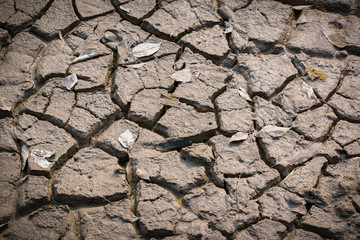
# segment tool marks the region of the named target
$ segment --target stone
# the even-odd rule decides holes
[[[296,193],[303,196],[306,191],[314,187],[317,183],[322,170],[327,163],[326,157],[315,157],[315,158],[305,163],[305,165],[300,167],[296,169],[283,180],[279,185],[279,186],[284,188],[291,192]]]
[[[88,18],[93,17],[104,14],[113,10],[115,10],[114,9],[111,4],[110,0],[97,0],[93,1],[87,0],[75,0],[75,5],[79,13],[82,18]]]
[[[56,37],[60,32],[66,32],[68,28],[70,28],[77,23],[78,19],[73,9],[72,4],[70,0],[60,0],[54,2],[42,17],[36,21],[32,29],[36,33],[47,39],[52,39]]]
[[[284,111],[292,116],[296,116],[298,113],[303,112],[320,103],[318,99],[315,95],[312,87],[300,78],[297,78],[291,82],[285,87],[283,91],[278,94],[274,99],[273,102],[280,106]]]
[[[41,118],[45,112],[50,98],[53,91],[54,85],[53,83],[58,83],[61,81],[53,81],[48,83],[43,86],[34,94],[26,101],[23,107],[22,112],[30,114],[35,116]]]
[[[0,224],[6,224],[14,217],[16,210],[15,205],[16,207],[16,190],[14,185],[7,182],[0,181],[0,190],[1,188],[0,195]]]
[[[206,55],[211,56],[216,58],[220,58],[224,56],[229,50],[228,43],[223,29],[220,26],[216,25],[213,28],[201,30],[197,32],[193,32],[182,37],[181,41],[195,49],[206,54]]]
[[[19,117],[18,125],[21,129],[25,131],[26,130],[34,125],[38,120],[37,118],[31,115],[27,114],[21,114]]]
[[[290,21],[292,13],[291,7],[277,2],[261,1],[254,1],[248,6],[250,7],[240,9],[234,12],[230,22],[233,26],[232,38],[235,45],[238,50],[241,50],[247,47],[248,41],[253,41],[262,51],[266,51],[271,47],[278,43],[282,43],[284,36],[290,31]],[[273,9],[279,9],[275,14]]]
[[[28,15],[20,11],[17,11],[17,12],[7,19],[6,26],[7,30],[14,34],[18,33],[22,30],[29,27],[33,24],[33,22],[32,18]]]
[[[31,92],[33,92],[34,88],[34,84],[32,83],[27,82],[19,85],[13,86],[0,86],[0,95],[2,96],[0,99],[0,113],[2,113],[7,114],[11,116],[12,115],[11,110],[15,108],[20,102],[29,96]]]
[[[14,4],[13,0],[9,0],[11,1],[5,1],[1,2],[1,8],[2,8],[4,13],[0,18],[0,22],[1,24],[5,24],[8,18],[9,18],[16,12],[14,8]]]
[[[218,113],[219,123],[219,129],[227,135],[231,135],[239,131],[243,132],[250,133],[253,127],[253,115],[249,103],[245,99],[240,96],[238,89],[230,88],[222,94],[215,99],[214,104],[216,108]],[[237,122],[232,120],[237,119]]]
[[[335,126],[335,128],[331,138],[332,139],[343,147],[359,139],[360,124],[351,123],[341,120]]]
[[[134,239],[138,238],[133,223],[138,219],[131,211],[131,207],[130,203],[128,199],[124,199],[107,205],[104,207],[89,208],[85,208],[78,210],[79,219],[80,219],[79,229],[81,237],[85,239],[119,239],[123,240],[128,239]]]
[[[210,145],[213,149],[215,161],[212,171],[213,181],[219,186],[223,187],[225,178],[228,177],[251,176],[257,173],[268,171],[269,167],[260,159],[260,154],[255,142],[250,138],[244,141],[240,142],[234,142],[230,143],[230,138],[223,136],[219,135],[214,137],[210,139]]]
[[[48,179],[42,176],[35,176],[27,175],[27,179],[24,180],[18,188],[17,207],[19,212],[27,212],[32,209],[39,207],[45,204],[49,201],[50,195],[48,191],[47,184]]]
[[[85,93],[87,92],[77,94],[77,99],[76,106],[78,107],[86,110],[96,117],[100,119],[101,121],[105,121],[110,118],[113,117],[117,116],[119,113],[119,109],[117,105],[113,103],[110,97],[110,92],[107,90],[101,90],[97,91],[94,91],[89,93]]]
[[[155,184],[148,183],[141,181],[137,186],[137,197],[138,201],[137,205],[136,214],[139,218],[139,225],[141,233],[150,236],[162,237],[174,234],[174,230],[177,224],[181,218],[183,214],[184,210],[179,204],[179,200],[169,192]]]
[[[68,228],[70,219],[69,208],[66,206],[58,205],[60,206],[44,206],[39,210],[25,217],[20,219],[11,227],[5,231],[2,235],[2,239],[27,239],[35,233],[39,238],[44,239],[59,239],[64,235]]]
[[[344,147],[344,149],[348,155],[353,156],[360,155],[360,140],[358,140]]]
[[[304,239],[315,240],[320,240],[322,239],[319,235],[312,232],[307,231],[300,229],[296,229],[292,234],[287,236],[285,239],[288,240],[292,239],[293,240],[300,240]]]
[[[211,134],[217,127],[214,113],[209,112],[201,113],[203,112],[198,112],[192,107],[183,104],[181,107],[177,108],[174,107],[167,110],[166,112],[160,119],[155,126],[155,131],[160,133],[167,137],[177,137],[194,139],[199,138],[203,138]]]
[[[161,102],[161,95],[165,95],[168,93],[162,89],[144,89],[135,95],[131,102],[130,108],[128,114],[128,118],[136,123],[141,124],[148,127],[152,127],[157,121],[165,111],[164,110],[164,106]]]
[[[225,178],[225,187],[231,198],[235,201],[237,209],[240,210],[248,205],[247,204],[250,200],[255,198],[261,194],[264,191],[271,186],[275,185],[279,181],[280,177],[279,173],[274,169],[269,168],[253,175],[249,177],[245,175],[242,179],[240,174],[238,178],[233,177],[229,177]]]
[[[130,154],[130,164],[132,175],[139,179],[147,179],[160,185],[171,189],[177,193],[185,193],[192,189],[205,183],[206,179],[205,168],[189,162],[184,161],[180,158],[180,154],[178,152],[174,151],[163,153],[159,153],[153,156],[149,155],[147,151],[138,151]]]
[[[0,177],[0,182],[3,183],[15,184],[16,182],[20,177],[20,167],[21,169],[20,162],[20,157],[18,154],[14,153],[1,152],[0,155],[0,162],[2,167]]]
[[[124,17],[124,18],[128,19],[137,23],[140,23],[141,20],[149,16],[156,8],[156,0],[153,0],[144,2],[140,0],[134,0],[130,1],[126,2],[128,3],[123,4],[119,7],[117,9]]]
[[[100,202],[105,202],[119,200],[125,198],[128,192],[125,176],[125,171],[118,163],[117,158],[106,153],[99,149],[85,148],[75,154],[73,158],[68,161],[57,176],[54,182],[54,195],[56,200],[62,202],[70,204],[77,204],[81,202],[85,203]]]
[[[212,184],[208,184],[200,188],[198,188],[193,190],[183,198],[183,202],[188,208],[202,219],[205,219],[210,224],[209,226],[213,229],[219,230],[223,234],[228,236],[235,232],[236,229],[242,228],[249,224],[254,223],[259,217],[258,205],[254,201],[250,201],[247,207],[240,212],[239,212],[230,204],[230,200],[224,189],[218,188]]]
[[[13,134],[14,128],[12,124],[13,124],[13,119],[11,118],[3,118],[5,119],[0,119],[0,131],[1,139],[0,146],[0,150],[5,151],[13,152],[17,152],[18,151],[16,143],[15,143]]]
[[[104,56],[86,61],[77,63],[73,65],[69,68],[69,73],[75,73],[78,78],[78,82],[73,89],[77,90],[83,90],[97,88],[101,87],[102,88],[110,84],[110,70],[112,66],[113,57],[110,55]],[[88,70],[91,69],[91,71]]]
[[[131,150],[130,151],[131,154],[135,154],[139,152],[141,153],[139,154],[145,154],[146,151],[148,155],[148,157],[154,156],[158,156],[161,152],[157,151],[156,148],[164,139],[162,136],[155,133],[154,132],[144,128],[141,128],[138,134],[138,137]]]
[[[46,8],[48,8],[50,4],[50,1],[48,0],[30,1],[32,0],[15,0],[16,9],[21,11],[25,13],[31,17],[36,19],[37,17],[38,19],[39,15],[44,13]]]
[[[39,52],[44,46],[45,44],[39,39],[29,32],[25,31],[18,34],[12,39],[12,43],[9,45],[8,52],[15,52],[30,56],[30,57],[35,58]]]
[[[354,76],[352,75],[344,77],[342,84],[337,92],[331,98],[329,102],[330,106],[334,107],[336,112],[341,116],[346,119],[354,121],[360,121],[360,110],[359,108],[360,96],[359,92],[360,86],[358,79],[358,75]]]
[[[182,35],[188,30],[194,29],[203,25],[211,23],[215,23],[220,21],[220,17],[215,13],[214,8],[211,1],[207,0],[204,2],[194,1],[190,3],[184,0],[178,0],[168,4],[164,4],[148,18],[144,19],[142,26],[149,31],[159,35],[164,35],[169,38],[178,38]],[[206,9],[211,9],[211,11],[203,11]]]
[[[199,143],[195,144],[192,144],[192,145],[181,149],[180,154],[181,158],[187,161],[193,162],[201,165],[206,166],[210,165],[213,161],[214,160],[214,156],[212,150],[212,148],[207,145],[203,143]]]
[[[283,135],[279,137],[272,137],[270,133],[268,133],[261,131],[258,133],[257,138],[260,144],[261,148],[264,153],[267,163],[280,171],[281,175],[285,176],[290,173],[292,169],[301,164],[307,161],[313,157],[321,147],[321,143],[308,141],[291,130],[289,130]]]
[[[51,162],[47,168],[43,168],[39,166],[33,157],[29,156],[28,163],[28,168],[31,173],[49,176],[52,172],[54,170],[66,160],[68,156],[74,153],[78,146],[75,140],[64,130],[55,126],[48,122],[39,120],[30,128],[23,132],[23,141],[28,147],[30,151],[36,149],[43,150],[51,152],[55,151],[54,155],[51,159],[47,159]]]
[[[85,142],[89,140],[92,135],[98,130],[100,129],[102,122],[101,120],[89,112],[81,108],[77,107],[75,107],[72,112],[72,114],[69,120],[65,126],[65,129],[73,134],[76,138],[80,139],[81,142]]]
[[[329,141],[324,142],[321,147],[318,151],[317,155],[320,156],[324,156],[329,162],[330,163],[334,163],[338,162],[341,157],[340,154],[341,150],[342,152],[342,148],[339,144],[332,140],[327,140]]]
[[[292,126],[294,130],[307,138],[312,141],[319,141],[325,138],[331,129],[331,127],[334,123],[337,118],[332,109],[328,105],[323,105],[322,107],[307,111],[303,113],[297,115],[297,117]]]
[[[195,238],[214,239],[219,239],[224,240],[226,239],[220,232],[216,230],[212,230],[205,221],[200,220],[197,216],[189,211],[183,215],[181,219],[178,223],[176,227],[176,234],[182,234],[178,236],[180,240],[181,239],[187,238],[187,236],[197,239]],[[167,237],[170,239],[176,239],[176,237]]]
[[[267,98],[271,97],[275,94],[282,88],[285,83],[294,78],[298,71],[293,65],[290,58],[286,54],[274,55],[267,55],[255,56],[248,54],[238,54],[238,63],[237,67],[236,67],[249,83],[249,88],[250,94],[261,94]]]
[[[65,73],[73,59],[70,55],[72,51],[70,47],[63,41],[59,40],[55,40],[50,43],[44,51],[40,60],[35,70],[36,77],[38,81],[42,83],[54,76],[63,77],[65,76]]]
[[[249,228],[238,233],[234,239],[240,240],[245,239],[269,239],[276,240],[281,238],[285,236],[286,230],[286,226],[281,223],[274,221],[265,219],[255,224],[250,226]]]
[[[255,106],[254,104],[255,114],[256,118],[255,119],[257,128],[260,129],[268,125],[273,125],[281,127],[290,127],[292,124],[292,120],[293,120],[290,114],[288,114],[278,106],[277,106],[266,100],[260,97],[256,96],[255,95],[254,100]]]
[[[290,227],[293,222],[297,220],[297,215],[305,215],[307,212],[305,205],[305,201],[297,195],[287,191],[282,188],[276,186],[271,188],[262,195],[259,199],[260,210],[263,217],[276,221],[280,221]],[[290,200],[286,199],[289,198]]]
[[[300,15],[306,17],[306,23],[297,25],[295,29],[290,34],[288,42],[286,46],[291,49],[297,51],[301,50],[303,52],[309,55],[319,57],[319,56],[328,57],[332,56],[335,52],[335,48],[327,39],[322,30],[330,25],[330,22],[335,20],[341,16],[333,13],[328,13],[312,9],[304,9]]]
[[[58,126],[63,127],[64,127],[70,118],[74,106],[76,102],[75,95],[75,93],[62,88],[54,88],[51,96],[49,100],[48,105],[44,114],[44,119],[49,121]]]
[[[96,139],[95,146],[114,156],[118,157],[122,161],[128,160],[128,154],[129,150],[122,146],[118,140],[119,136],[127,130],[128,130],[134,135],[135,139],[138,139],[140,128],[134,123],[125,119],[122,119],[115,122],[107,129],[99,135]]]
[[[335,59],[328,59],[324,58],[310,57],[304,54],[297,54],[294,63],[299,70],[303,75],[308,75],[306,82],[313,88],[315,93],[323,100],[327,99],[330,95],[336,88],[339,82],[341,76],[341,72],[344,67],[342,63]],[[324,74],[324,78],[315,78],[310,76],[309,72],[312,68],[314,70]]]

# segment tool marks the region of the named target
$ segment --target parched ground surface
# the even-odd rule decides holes
[[[250,239],[360,239],[360,2],[353,0],[283,0],[279,1],[233,0],[4,0],[0,2],[0,116],[0,239],[9,239]],[[142,58],[132,49],[142,43],[161,43],[159,51]],[[79,80],[71,91],[65,87],[64,78],[75,73]],[[134,143],[119,142],[118,137],[133,136]]]

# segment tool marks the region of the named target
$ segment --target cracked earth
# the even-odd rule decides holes
[[[0,135],[0,239],[9,239],[292,239],[360,239],[360,2],[353,0],[146,0],[2,0],[0,4]],[[137,58],[132,49],[142,43],[162,44],[153,54]],[[74,73],[79,81],[70,91],[65,87],[64,78]],[[130,134],[135,140],[120,144],[119,137]]]

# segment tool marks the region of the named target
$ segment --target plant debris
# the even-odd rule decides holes
[[[70,75],[65,78],[64,81],[65,87],[69,90],[71,90],[75,85],[78,81],[78,79],[75,73],[74,73]]]
[[[118,139],[118,140],[123,147],[129,149],[132,147],[135,141],[135,137],[134,136],[128,128],[126,131],[122,133]]]
[[[26,145],[22,145],[21,148],[21,158],[22,162],[21,160],[22,165],[21,170],[23,171],[25,168],[27,161],[27,160],[29,156],[30,152]]]
[[[311,67],[307,67],[306,70],[309,75],[311,79],[316,80],[322,80],[322,81],[326,80],[328,76],[323,72],[319,70],[317,70]]]
[[[334,32],[329,30],[323,29],[322,28],[322,32],[330,43],[339,48],[344,48],[349,45],[348,44],[344,36],[339,32]]]
[[[50,151],[38,149],[35,149],[31,150],[30,156],[34,159],[35,163],[41,167],[42,168],[48,168],[51,164],[51,163],[48,159],[53,157],[55,153],[55,151]]]
[[[136,46],[132,49],[131,55],[137,58],[145,57],[148,56],[152,55],[158,51],[160,49],[161,43],[142,43]]]
[[[238,91],[241,97],[245,99],[247,101],[253,102],[252,101],[250,97],[247,93],[245,89],[240,87]]]
[[[244,132],[237,132],[237,133],[233,135],[230,139],[230,142],[234,142],[243,141],[247,139],[248,137],[248,133]]]
[[[268,126],[263,127],[260,132],[264,132],[269,134],[270,136],[274,138],[276,137],[280,137],[286,134],[289,129],[290,131],[290,128],[280,127],[273,125],[266,125]]]

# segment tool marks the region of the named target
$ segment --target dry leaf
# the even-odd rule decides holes
[[[139,168],[139,169],[136,170],[136,175],[140,178],[146,180],[150,180],[150,176],[148,172],[145,170]]]
[[[178,82],[187,83],[185,82],[190,82],[192,78],[192,74],[190,69],[182,69],[184,70],[176,71],[173,75],[172,73],[171,78]]]
[[[233,135],[230,139],[230,142],[234,142],[246,140],[248,137],[248,133],[242,132],[237,132],[237,133]]]
[[[21,170],[24,170],[25,166],[26,166],[27,160],[29,156],[30,151],[29,150],[26,146],[27,145],[22,145],[21,148],[21,160],[22,166]]]
[[[50,151],[38,149],[34,149],[32,150],[31,151],[30,156],[34,159],[35,163],[41,167],[42,168],[48,168],[51,164],[51,162],[46,159],[53,157],[55,153],[55,151]]]
[[[267,125],[261,129],[261,133],[262,132],[268,133],[271,137],[280,137],[286,134],[287,131],[291,129],[290,128],[280,127],[273,125]]]
[[[294,11],[295,10],[299,10],[300,11],[304,9],[312,7],[312,5],[300,5],[298,6],[293,6]]]
[[[65,87],[69,90],[71,90],[75,85],[78,81],[78,79],[76,75],[76,73],[75,75],[74,73],[70,75],[65,78],[64,81]]]
[[[131,54],[135,57],[139,58],[149,56],[155,53],[160,49],[161,43],[141,43],[133,48]]]
[[[123,147],[125,148],[130,149],[135,141],[135,137],[134,136],[128,128],[124,133],[122,133],[118,139],[118,140]]]
[[[313,99],[311,98],[316,99],[316,96],[314,92],[312,87],[309,87],[307,93],[309,99]]]
[[[339,48],[343,48],[347,46],[348,46],[348,44],[345,38],[340,34],[342,33],[337,32],[329,31],[331,30],[322,29],[322,32],[330,43]]]
[[[245,89],[240,87],[238,91],[241,97],[248,101],[252,102],[251,98],[250,98]]]

